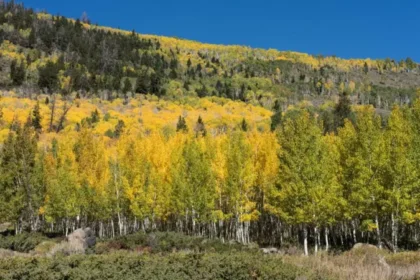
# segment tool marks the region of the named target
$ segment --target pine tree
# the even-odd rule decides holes
[[[90,120],[92,124],[98,123],[100,120],[100,115],[98,110],[96,108],[95,111],[94,110],[91,114]]]
[[[124,85],[122,90],[125,96],[127,95],[127,93],[132,91],[132,85],[130,80],[128,79],[130,78],[126,78],[124,81]]]
[[[205,137],[207,133],[204,123],[200,115],[195,126],[194,130],[196,134],[196,137],[202,136]]]
[[[114,137],[118,139],[124,132],[125,124],[123,120],[118,120],[118,122],[116,126],[115,125]]]
[[[34,27],[33,28],[32,26],[31,31],[28,38],[28,42],[29,48],[35,48],[36,44],[36,33]]]
[[[369,70],[369,67],[366,61],[364,64],[364,65],[363,69],[365,74],[368,74]]]
[[[344,92],[340,95],[340,97],[339,101],[334,110],[335,128],[336,129],[337,129],[344,126],[345,120],[346,119],[352,120],[352,115],[351,102],[348,96],[348,93]]]
[[[58,74],[59,70],[61,70],[58,65],[51,61],[48,61],[47,64],[39,69],[39,77],[38,84],[39,88],[43,89],[47,89],[49,93],[51,93],[58,88]]]
[[[40,132],[42,130],[41,119],[42,121],[40,110],[40,105],[38,100],[33,110],[32,115],[32,119],[31,123],[34,128],[37,132]]]
[[[206,86],[203,84],[201,88],[197,90],[197,93],[198,97],[203,98],[207,96],[208,95],[208,91]]]
[[[136,93],[145,94],[149,93],[150,87],[150,81],[149,77],[146,73],[142,73],[137,79],[136,83],[135,88]]]
[[[270,129],[271,127],[271,131],[275,131],[277,127],[281,124],[282,118],[282,114],[281,107],[277,99],[273,108],[274,113],[273,114],[271,117],[271,124]]]
[[[25,66],[23,60],[18,66],[16,60],[13,60],[10,67],[10,74],[13,84],[13,85],[18,86],[22,85],[25,79],[26,72],[25,70]]]
[[[248,124],[245,119],[244,117],[241,122],[241,125],[240,126],[242,131],[247,132],[249,128],[248,125]]]
[[[178,133],[179,131],[184,132],[188,132],[188,128],[184,117],[181,116],[180,115],[177,123],[176,130]]]

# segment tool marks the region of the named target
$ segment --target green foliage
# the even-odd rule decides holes
[[[108,253],[117,250],[126,250],[137,251],[142,250],[154,253],[169,253],[175,251],[184,251],[188,250],[196,252],[224,252],[250,250],[245,246],[238,244],[227,244],[217,240],[208,239],[200,237],[187,236],[181,233],[169,232],[153,232],[149,233],[139,232],[137,233],[115,238],[116,239],[105,240],[96,245],[95,253],[101,254]]]
[[[188,132],[188,128],[184,117],[181,116],[180,115],[177,123],[176,130],[178,133],[179,131],[184,132]]]
[[[32,258],[22,259],[8,259],[0,263],[0,272],[3,279],[49,279],[53,278],[61,279],[65,278],[74,279],[119,279],[201,279],[258,279],[275,279],[290,280],[302,277],[309,279],[320,279],[304,269],[295,266],[282,263],[280,258],[272,257],[266,257],[260,254],[241,253],[223,254],[187,254],[155,255],[151,256],[147,255],[116,253],[117,254],[105,255],[73,256],[65,258],[36,259]]]
[[[5,221],[14,221],[23,220],[29,222],[24,226],[31,228],[33,223],[36,218],[36,211],[40,205],[42,198],[41,187],[37,181],[36,157],[37,153],[37,144],[38,138],[30,126],[26,125],[22,128],[18,123],[16,126],[16,132],[10,131],[8,137],[3,146],[0,155],[0,169],[2,175],[0,179],[0,206],[0,220]]]
[[[272,116],[271,117],[271,131],[275,131],[277,127],[281,124],[282,118],[282,112],[281,107],[278,101],[277,99],[273,108],[274,112]]]
[[[207,132],[206,128],[205,127],[204,121],[202,119],[200,115],[199,117],[196,124],[194,128],[194,131],[196,135],[196,137],[203,136],[203,137],[206,136]]]
[[[340,95],[339,103],[335,106],[334,113],[334,130],[336,131],[338,128],[343,127],[346,119],[350,120],[352,119],[352,115],[351,102],[349,98],[348,93],[344,92]]]
[[[13,60],[10,67],[10,76],[13,83],[13,85],[18,86],[22,85],[25,79],[26,72],[25,70],[25,66],[23,60],[18,66],[16,60]]]
[[[46,65],[43,67],[39,69],[39,77],[38,84],[39,88],[44,89],[46,89],[51,93],[58,88],[59,85],[58,74],[61,69],[59,64],[54,62],[48,61]]]
[[[5,249],[21,252],[25,252],[26,253],[32,250],[36,247],[43,242],[49,239],[43,235],[39,233],[23,233],[18,235],[0,236],[0,248]]]
[[[39,100],[33,110],[32,114],[32,118],[31,123],[34,129],[39,132],[40,131],[42,130],[41,120],[42,120],[40,112],[40,107]]]

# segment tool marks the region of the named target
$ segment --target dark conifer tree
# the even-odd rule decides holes
[[[340,97],[339,101],[334,110],[334,117],[335,129],[339,128],[344,126],[344,123],[345,119],[352,119],[352,115],[351,102],[350,100],[347,92],[343,92],[340,96]]]
[[[40,107],[39,101],[38,100],[33,110],[32,114],[32,118],[31,123],[35,130],[39,132],[42,130],[41,120]]]
[[[243,120],[241,122],[241,130],[245,132],[247,132],[249,128],[248,124],[245,119],[244,117]]]
[[[276,100],[274,105],[273,108],[274,113],[273,114],[271,117],[271,131],[275,131],[277,127],[281,124],[282,118],[282,112],[280,104],[278,101],[279,100]]]
[[[206,130],[205,125],[200,115],[195,126],[194,130],[196,134],[196,137],[203,136],[203,137],[207,135],[207,131]]]
[[[184,117],[180,116],[179,117],[176,129],[177,132],[181,131],[182,132],[187,132],[188,130],[188,128]]]

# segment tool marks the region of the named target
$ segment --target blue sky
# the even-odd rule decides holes
[[[244,0],[240,1],[224,0],[154,0],[150,1],[104,0],[100,1],[78,0],[22,0],[25,6],[78,19],[85,11],[93,23],[130,30],[134,29],[140,33],[174,36],[208,43],[227,44],[237,44],[255,47],[297,51],[313,54],[334,55],[346,58],[381,58],[390,57],[398,60],[408,57],[420,62],[420,1],[410,0],[381,1],[375,0],[335,0],[283,0]]]

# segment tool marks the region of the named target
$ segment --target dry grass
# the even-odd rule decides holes
[[[383,280],[392,279],[392,280],[401,279],[420,279],[420,252],[407,252],[392,254],[385,251],[369,248],[364,248],[339,254],[328,254],[324,252],[320,253],[316,256],[305,257],[303,256],[284,256],[284,262],[306,268],[318,274],[335,279]]]

